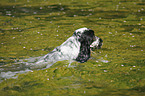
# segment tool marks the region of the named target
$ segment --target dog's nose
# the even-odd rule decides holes
[[[103,40],[100,38],[99,39],[99,40],[102,44]]]

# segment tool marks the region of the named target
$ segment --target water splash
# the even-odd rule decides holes
[[[42,56],[38,57],[33,57],[25,59],[20,59],[22,60],[17,61],[11,66],[7,66],[6,69],[10,71],[4,72],[5,70],[4,71],[2,67],[1,69],[0,78],[0,82],[1,82],[6,79],[12,78],[15,79],[17,78],[17,74],[22,74],[30,71],[33,72],[32,70],[39,70],[37,69],[41,70],[40,69],[42,70],[50,67],[55,63],[57,62],[55,61],[45,61],[45,56]]]
[[[11,71],[5,72],[1,72],[0,75],[0,82],[1,82],[6,79],[10,79],[11,78],[15,79],[19,76],[16,76],[16,74],[21,74],[31,71],[32,73],[32,70],[26,69],[25,70],[12,72]]]

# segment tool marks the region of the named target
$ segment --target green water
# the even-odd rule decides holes
[[[145,0],[70,0],[4,0],[0,0],[0,60],[0,71],[9,71],[9,66],[13,66],[15,61],[21,59],[32,57],[42,56],[46,54],[65,41],[68,37],[72,36],[73,32],[77,29],[83,27],[87,27],[95,31],[95,35],[103,39],[103,44],[102,49],[96,50],[92,53],[92,58],[85,63],[72,62],[72,66],[77,66],[75,67],[67,68],[68,63],[67,61],[63,61],[55,63],[52,67],[44,70],[35,70],[22,74],[18,74],[18,78],[14,79],[6,79],[0,83],[0,92],[1,96],[70,96],[145,96],[145,38]],[[110,61],[108,63],[104,63],[99,60],[103,60],[101,59]],[[12,70],[15,71],[15,66]]]

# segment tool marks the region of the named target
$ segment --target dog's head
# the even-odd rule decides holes
[[[94,40],[96,40],[94,33],[94,31],[88,28],[82,28],[75,30],[75,31],[73,35],[75,35],[81,43],[86,42],[88,42],[89,46]]]
[[[96,36],[95,35],[95,40],[93,42],[90,46],[92,50],[95,49],[100,49],[101,48],[103,44],[103,40],[100,38]]]

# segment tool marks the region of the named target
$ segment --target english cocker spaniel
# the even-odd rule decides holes
[[[26,59],[24,60],[28,62],[23,62],[25,61],[21,60],[18,62],[16,62],[16,66],[18,64],[21,66],[17,67],[19,71],[13,72],[7,71],[9,72],[1,72],[0,76],[0,80],[2,78],[9,78],[15,76],[15,74],[20,73],[24,73],[32,70],[29,69],[39,69],[48,68],[58,61],[67,60],[71,61],[70,62],[70,64],[68,66],[71,64],[72,60],[75,60],[81,63],[83,63],[87,61],[90,57],[91,48],[92,50],[101,48],[103,40],[96,36],[95,37],[94,31],[90,29],[86,28],[80,28],[75,31],[74,34],[63,43],[59,46],[57,47],[52,51],[44,56],[40,57],[34,57]],[[15,67],[14,68],[16,71]]]
[[[33,68],[41,66],[48,66],[45,68],[49,68],[50,66],[58,61],[67,60],[72,61],[70,60],[75,60],[81,63],[83,63],[87,61],[90,57],[90,47],[93,48],[101,48],[102,44],[102,39],[101,39],[98,37],[96,37],[93,30],[86,28],[79,28],[81,29],[77,29],[71,37],[70,37],[63,43],[59,46],[57,47],[52,51],[39,59],[38,60],[35,64],[31,64],[32,69]]]

